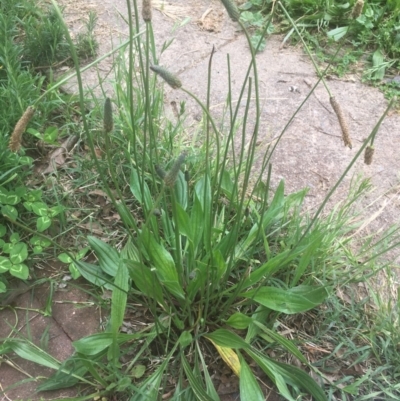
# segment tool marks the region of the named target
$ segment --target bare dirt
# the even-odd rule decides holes
[[[308,187],[307,206],[311,211],[320,203],[345,169],[386,108],[387,102],[379,91],[362,83],[358,74],[341,79],[332,78],[327,82],[332,92],[343,108],[350,130],[353,146],[351,150],[343,145],[339,123],[329,103],[329,97],[323,86],[319,86],[289,127],[272,158],[273,170],[272,182],[274,186],[284,179],[287,194]],[[250,60],[249,50],[246,41],[237,24],[231,21],[219,0],[173,0],[167,1],[154,1],[153,25],[158,48],[169,39],[174,39],[170,47],[162,54],[160,63],[178,74],[184,86],[205,100],[208,63],[211,51],[215,46],[212,75],[212,111],[220,113],[227,96],[227,55],[230,55],[233,89],[233,99],[237,98],[241,83]],[[282,46],[282,37],[270,36],[265,51],[257,55],[262,111],[259,138],[263,145],[274,142],[292,115],[318,79],[310,61],[300,48]],[[372,165],[368,166],[359,159],[334,196],[329,207],[346,198],[352,178],[359,174],[371,178],[374,190],[360,207],[371,220],[367,230],[377,232],[399,221],[400,197],[400,132],[400,116],[393,111],[383,122],[375,143],[376,149]],[[35,343],[39,343],[45,327],[49,327],[49,351],[61,361],[73,352],[71,342],[99,329],[98,311],[92,308],[78,308],[80,301],[88,301],[86,294],[57,290],[56,298],[61,302],[54,304],[52,317],[45,317],[36,311],[28,312],[7,308],[0,311],[0,337],[14,336],[9,324],[25,334],[28,320],[32,330],[30,334]],[[95,11],[99,18],[96,34],[100,44],[100,54],[104,54],[121,41],[128,38],[128,27],[119,15],[127,16],[125,0],[63,0],[59,3],[65,7],[64,13],[69,27],[74,34],[83,29],[90,10]],[[36,383],[35,379],[1,395],[1,390],[23,379],[48,375],[49,371],[16,357],[11,362],[0,364],[0,400],[35,399],[50,399],[74,395],[74,389],[53,394],[35,394]],[[186,101],[192,127],[197,124],[201,111],[183,92],[167,90],[166,103]],[[18,298],[17,306],[38,310],[44,306],[37,291],[33,294],[27,293]],[[99,90],[97,73],[94,69],[84,74],[84,84],[95,91]],[[232,393],[225,389],[224,400],[234,400],[238,395],[234,380],[222,379],[220,385],[232,386]],[[107,58],[99,65],[98,70],[104,77],[111,76],[112,58]],[[107,95],[113,98],[112,85],[108,85]],[[266,147],[260,146],[259,157],[263,156]],[[76,84],[70,83],[69,89],[74,90]],[[71,299],[79,304],[70,304]]]

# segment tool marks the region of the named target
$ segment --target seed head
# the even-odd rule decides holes
[[[20,149],[22,138],[22,136],[29,122],[32,118],[35,110],[33,106],[28,106],[28,107],[25,111],[22,116],[17,123],[12,134],[11,135],[9,143],[9,148],[12,152],[16,152]]]
[[[236,5],[233,1],[234,0],[221,0],[221,1],[226,9],[230,17],[233,21],[238,21],[240,17],[240,13]]]
[[[153,65],[149,68],[153,71],[158,75],[162,77],[173,89],[177,89],[181,87],[182,85],[181,81],[174,75],[165,68],[157,65]]]
[[[345,145],[352,149],[352,143],[350,138],[348,126],[343,113],[340,105],[335,98],[334,96],[330,97],[330,102],[336,114],[340,124],[342,132],[342,138]]]
[[[152,4],[151,0],[143,0],[142,5],[142,17],[145,22],[151,22],[152,18]]]
[[[373,160],[374,150],[375,150],[373,146],[369,145],[368,145],[365,150],[364,156],[364,160],[365,164],[370,165],[371,165]]]
[[[112,106],[110,98],[106,98],[104,105],[103,123],[104,127],[104,131],[106,134],[111,132],[113,128],[113,123]]]
[[[354,6],[351,15],[353,19],[357,19],[360,16],[364,5],[364,1],[362,0],[357,0],[357,1]]]
[[[156,165],[155,168],[155,170],[158,176],[162,179],[164,179],[166,175],[166,173],[164,169],[158,165]]]
[[[171,169],[166,175],[164,179],[164,181],[165,185],[169,187],[173,187],[179,174],[180,168],[186,157],[186,152],[183,152],[177,159],[173,165]]]

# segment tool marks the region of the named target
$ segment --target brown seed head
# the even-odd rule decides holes
[[[361,14],[364,5],[364,1],[362,0],[358,0],[355,4],[353,8],[352,13],[351,15],[353,19],[357,19]]]
[[[151,22],[152,18],[152,4],[151,0],[143,0],[142,5],[142,17],[145,22]]]
[[[12,152],[16,152],[20,149],[22,138],[22,136],[29,122],[32,118],[35,110],[33,106],[28,106],[24,113],[17,123],[12,134],[11,135],[9,143],[9,148]]]
[[[173,187],[179,174],[180,168],[186,157],[186,152],[183,152],[177,159],[173,165],[171,169],[166,175],[164,179],[164,181],[165,185],[169,187]]]
[[[226,9],[230,17],[233,21],[238,21],[240,17],[240,13],[236,5],[233,0],[221,0],[221,1]]]
[[[345,145],[352,149],[352,143],[350,138],[348,126],[343,113],[340,105],[335,98],[334,96],[330,97],[330,102],[336,114],[340,124],[342,132],[342,138]]]
[[[173,89],[177,89],[181,87],[182,85],[181,81],[174,75],[167,70],[166,68],[156,65],[151,65],[150,68],[153,71],[158,75],[162,77]]]
[[[110,98],[106,98],[104,105],[104,109],[103,120],[104,131],[106,134],[111,132],[113,128],[113,121],[112,106]]]
[[[364,156],[364,160],[365,164],[370,165],[371,165],[373,160],[374,150],[375,150],[373,146],[369,145],[368,145],[365,150]]]

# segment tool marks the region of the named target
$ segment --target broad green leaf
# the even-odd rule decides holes
[[[51,226],[51,218],[47,216],[42,216],[37,219],[37,223],[36,225],[38,232],[42,232]]]
[[[75,264],[74,262],[73,262],[69,264],[69,270],[73,279],[75,280],[79,278],[81,275],[80,271],[79,270]]]
[[[125,264],[121,261],[114,281],[115,285],[112,295],[111,317],[112,327],[112,331],[116,333],[119,329],[122,324],[125,312],[127,298],[127,294],[129,289],[129,277],[128,270]]]
[[[375,71],[373,75],[375,79],[381,80],[383,79],[385,75],[385,71],[384,56],[381,50],[377,49],[373,54],[373,59],[372,57],[373,65]]]
[[[49,217],[53,218],[64,211],[64,207],[60,205],[56,205],[58,206],[51,207],[48,212]]]
[[[47,216],[49,207],[45,203],[41,202],[33,202],[31,206],[34,213],[39,216]]]
[[[210,397],[205,390],[203,384],[200,380],[198,376],[194,374],[186,358],[182,352],[181,357],[182,365],[184,369],[187,378],[193,391],[196,396],[197,400],[204,401],[215,401],[215,399]]]
[[[197,182],[195,186],[195,191],[196,195],[200,202],[202,208],[203,214],[203,219],[202,226],[204,227],[203,231],[204,239],[204,244],[206,248],[207,252],[211,252],[210,245],[212,241],[211,238],[212,230],[210,217],[211,217],[211,206],[212,201],[210,180],[208,176],[206,175]]]
[[[285,383],[301,388],[311,395],[318,401],[327,401],[328,399],[322,388],[305,372],[297,367],[272,360],[256,351],[250,351],[246,351],[259,365],[264,371],[268,374],[264,367],[270,370],[273,370],[275,374],[279,374],[284,379]],[[291,400],[293,399],[289,393],[286,397]],[[278,387],[283,396],[282,389]]]
[[[178,340],[182,349],[185,348],[191,344],[193,340],[193,338],[190,332],[186,331],[183,331],[180,336]]]
[[[342,26],[344,27],[339,27],[331,30],[327,32],[327,36],[334,39],[336,41],[340,40],[344,35],[348,32],[349,26]]]
[[[162,289],[157,278],[150,268],[144,265],[139,262],[131,260],[124,260],[128,268],[130,276],[133,282],[142,293],[147,296],[154,299],[157,303],[163,304],[163,294]]]
[[[42,190],[30,190],[23,196],[26,201],[31,202],[35,202],[39,201],[42,197]],[[32,205],[31,206],[32,208]]]
[[[6,234],[7,230],[6,226],[5,226],[1,224],[0,225],[0,237],[2,237]]]
[[[234,190],[234,185],[230,174],[228,170],[226,169],[224,169],[221,176],[221,187],[224,192],[228,198],[231,198],[233,190]]]
[[[240,401],[264,401],[265,398],[261,389],[260,388],[254,375],[243,357],[240,357],[240,363],[241,367],[240,372]]]
[[[12,276],[25,280],[29,277],[29,269],[25,264],[21,263],[22,264],[14,264],[10,267],[9,271]]]
[[[26,244],[22,242],[18,243],[16,243],[13,247],[10,252],[10,261],[14,264],[19,264],[26,260],[28,256],[28,249]]]
[[[63,253],[59,254],[57,258],[62,262],[67,264],[72,262],[73,261],[71,257],[67,254],[66,253]]]
[[[139,365],[136,365],[132,368],[131,373],[132,377],[133,377],[136,379],[140,379],[144,374],[146,370],[146,367],[147,366],[138,364]]]
[[[213,279],[215,282],[219,282],[224,276],[226,272],[227,267],[226,262],[223,257],[221,251],[217,248],[213,253],[213,265],[215,268],[215,273],[213,270],[212,275]]]
[[[148,212],[152,209],[153,204],[150,191],[145,180],[141,186],[142,177],[139,177],[136,169],[132,168],[131,172],[130,183],[130,189],[135,198],[145,207]],[[143,193],[141,192],[143,188]]]
[[[203,236],[205,215],[203,211],[202,205],[197,195],[195,193],[194,198],[194,203],[191,211],[190,218],[190,222],[192,229],[193,238],[193,242],[195,250],[196,250],[200,243]]]
[[[92,236],[88,236],[88,241],[90,246],[96,255],[99,261],[100,266],[103,271],[111,276],[115,276],[117,272],[119,263],[119,258],[120,260],[119,254],[115,249],[106,243],[97,238]]]
[[[111,347],[110,347],[108,356],[109,360],[113,362],[116,367],[119,363],[118,361],[120,353],[117,337],[120,328],[122,324],[125,312],[127,299],[127,294],[129,287],[129,279],[128,270],[125,264],[120,259],[118,270],[114,280],[115,286],[112,293],[111,316],[111,330],[113,334],[113,342]]]
[[[76,261],[75,265],[83,277],[93,284],[99,286],[104,286],[111,289],[113,288],[106,284],[110,282],[108,278],[100,267],[96,265],[91,264],[81,261]]]
[[[9,194],[2,199],[1,198],[1,203],[11,205],[15,205],[19,203],[20,201],[20,197],[17,195],[13,193],[9,193]]]
[[[263,287],[249,291],[240,295],[246,298],[249,298],[260,304],[273,310],[288,314],[300,313],[311,309],[322,303],[326,298],[328,294],[326,289],[324,287],[302,286],[286,289],[272,287]]]
[[[193,241],[192,227],[191,227],[188,214],[187,213],[179,203],[176,203],[177,221],[176,223],[178,226],[180,234],[185,236],[187,237],[189,241]]]
[[[232,327],[236,329],[246,329],[253,321],[253,319],[239,312],[237,312],[230,316],[226,323]]]
[[[113,338],[113,333],[107,332],[101,332],[83,338],[72,343],[76,351],[84,355],[96,355],[108,348],[112,344]],[[149,333],[144,334],[142,333],[129,334],[119,333],[117,337],[118,342],[120,345],[133,340],[147,337],[151,334]]]
[[[240,337],[236,334],[228,330],[224,329],[218,329],[211,333],[207,333],[204,337],[210,340],[215,344],[221,347],[228,347],[236,349],[248,348],[249,344],[247,343]]]
[[[18,213],[16,208],[10,205],[6,205],[1,207],[1,211],[2,215],[9,218],[11,220],[15,222],[18,216]]]
[[[310,262],[311,258],[315,255],[317,250],[321,244],[322,240],[322,235],[318,235],[316,239],[312,240],[305,248],[295,270],[294,277],[293,276],[291,287],[295,286],[299,281],[303,275],[306,269]]]
[[[12,264],[8,257],[0,256],[0,273],[3,273],[9,271],[10,267],[11,269]]]
[[[287,265],[301,253],[300,249],[296,252],[292,252],[288,249],[270,259],[265,263],[252,272],[244,281],[242,288],[244,289],[257,284],[261,280],[272,275],[281,269],[285,268]]]
[[[187,183],[184,177],[183,171],[179,171],[176,182],[175,181],[174,192],[175,198],[184,210],[186,210],[188,201],[187,196]]]
[[[16,354],[22,358],[47,367],[57,370],[60,366],[60,362],[58,361],[49,354],[39,348],[32,343],[25,341],[16,340],[6,340],[8,344]]]
[[[148,229],[144,229],[142,233],[142,244],[144,245],[149,256],[156,269],[157,275],[162,283],[170,292],[172,294],[179,298],[184,299],[185,297],[183,290],[180,284],[174,260],[169,252],[159,243]]]
[[[7,291],[7,287],[5,283],[1,281],[0,282],[0,293],[5,293]],[[1,355],[1,351],[0,353]]]

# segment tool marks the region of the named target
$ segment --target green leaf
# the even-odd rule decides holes
[[[122,324],[125,312],[127,299],[127,295],[129,287],[129,276],[127,267],[123,261],[120,261],[117,273],[114,282],[115,286],[112,293],[111,314],[111,330],[115,335],[119,330]]]
[[[69,264],[70,263],[73,261],[71,257],[67,254],[66,253],[63,253],[59,254],[57,258],[63,263]]]
[[[163,304],[163,295],[162,288],[157,278],[150,268],[144,265],[139,262],[131,260],[124,260],[129,270],[130,276],[133,282],[142,293],[150,298],[154,298],[157,303]]]
[[[198,375],[194,375],[194,374],[186,358],[182,352],[181,358],[182,364],[182,365],[184,369],[186,376],[195,395],[197,399],[197,400],[204,401],[213,401],[216,399],[211,398],[207,393],[204,388],[201,381],[200,380]]]
[[[385,75],[385,71],[384,56],[381,50],[377,49],[373,54],[372,60],[373,62],[373,66],[375,70],[373,76],[376,79],[381,80],[383,79]]]
[[[11,243],[15,244],[19,242],[20,242],[20,237],[19,233],[15,232],[9,237],[11,238],[9,238]]]
[[[42,232],[49,228],[51,224],[51,218],[47,216],[42,216],[37,219],[36,227],[37,227],[38,232]]]
[[[193,338],[190,332],[186,331],[183,331],[180,336],[178,341],[179,341],[181,348],[183,349],[190,345],[192,343],[193,339]]]
[[[331,30],[327,32],[327,36],[330,38],[334,39],[336,41],[340,40],[343,36],[345,36],[348,31],[349,27],[347,26],[342,26],[344,27],[339,27]]]
[[[24,243],[18,243],[16,244],[15,244],[10,252],[10,259],[13,264],[19,264],[26,260],[28,256],[28,249],[26,244]]]
[[[278,374],[284,379],[285,383],[301,388],[314,397],[316,401],[327,401],[328,399],[323,390],[307,373],[297,367],[272,360],[256,351],[247,351],[248,353],[268,375],[267,370],[272,371],[276,374]],[[290,400],[294,399],[289,394],[285,396]],[[278,387],[282,394],[282,390]]]
[[[107,286],[108,278],[100,267],[96,265],[91,264],[81,261],[77,261],[75,264],[82,276],[90,282],[98,286]]]
[[[7,287],[5,283],[1,281],[0,282],[0,293],[5,293],[7,291]],[[1,355],[1,351],[0,353]]]
[[[11,205],[15,205],[19,203],[20,201],[20,197],[17,195],[13,193],[9,193],[8,195],[2,197],[1,202],[1,203]]]
[[[73,279],[75,280],[79,278],[81,275],[80,271],[79,270],[75,264],[73,262],[69,264],[69,270]]]
[[[142,178],[138,174],[136,169],[132,168],[131,172],[130,183],[130,189],[135,198],[144,206],[147,212],[151,210],[153,205],[151,194],[146,181],[143,182],[143,194],[142,191],[141,182]]]
[[[169,252],[159,243],[148,229],[144,229],[141,236],[143,246],[144,245],[149,256],[156,269],[157,276],[159,277],[162,284],[168,289],[170,293],[179,298],[184,300],[185,296],[183,290],[180,284],[174,260]]]
[[[228,330],[224,329],[218,329],[211,333],[207,333],[204,337],[210,339],[216,344],[221,347],[226,347],[240,349],[245,349],[249,347],[249,344],[245,342],[242,338]]]
[[[26,265],[21,263],[22,264],[14,264],[10,267],[9,271],[12,276],[25,280],[28,279],[29,275],[29,269]]]
[[[53,218],[64,211],[64,207],[60,205],[56,206],[55,206],[49,209],[48,212],[49,217]]]
[[[33,202],[31,206],[34,213],[39,216],[47,216],[48,214],[48,207],[45,203],[41,202]]]
[[[95,333],[97,334],[90,335],[79,340],[73,342],[72,344],[77,352],[84,355],[93,356],[98,354],[105,350],[112,344],[113,340],[113,333],[107,332]],[[148,337],[150,333],[145,334],[141,333],[130,334],[118,333],[117,340],[120,346],[121,345],[127,342]]]
[[[183,208],[179,203],[176,203],[177,219],[177,226],[178,224],[180,234],[185,236],[191,241],[193,241],[192,227],[191,227],[189,219],[189,216]]]
[[[115,249],[106,243],[97,238],[92,236],[88,236],[88,241],[92,249],[96,255],[99,261],[100,266],[103,271],[111,276],[115,277],[118,269],[119,263],[119,258],[120,260],[119,254]]]
[[[6,234],[7,230],[6,226],[5,226],[1,224],[0,225],[0,237],[2,237]]]
[[[275,342],[279,344],[285,348],[302,362],[308,365],[308,361],[307,360],[293,343],[293,342],[287,339],[278,333],[271,330],[258,321],[252,320],[254,324],[261,328],[261,329],[267,335],[259,334],[270,343]]]
[[[131,375],[136,379],[140,379],[144,374],[146,370],[146,369],[145,365],[140,365],[140,364],[134,366],[131,371]]]
[[[2,206],[1,211],[2,215],[9,218],[11,220],[15,222],[18,216],[18,213],[16,208],[10,205],[4,205],[6,206]]]
[[[7,343],[12,349],[16,354],[22,358],[47,367],[57,370],[60,366],[60,362],[47,353],[36,346],[32,343],[25,341],[16,340],[6,340]]]
[[[12,264],[10,260],[6,257],[0,256],[0,273],[4,273],[7,272],[11,268]]]
[[[232,327],[236,329],[246,329],[253,321],[253,319],[239,312],[237,312],[230,316],[226,323]]]
[[[200,243],[203,236],[205,215],[203,211],[201,203],[197,195],[195,193],[194,198],[194,203],[191,211],[190,218],[190,224],[193,229],[192,231],[194,248],[197,249]]]
[[[256,289],[254,289],[240,295],[246,298],[249,298],[260,304],[273,310],[288,314],[293,314],[303,312],[311,309],[322,303],[328,295],[327,290],[323,287],[303,286],[300,286],[289,289],[284,289],[273,287],[263,287]]]
[[[240,399],[244,401],[264,401],[265,398],[251,370],[242,356],[240,356],[240,363],[241,367],[240,372]]]
[[[187,196],[187,183],[184,177],[183,171],[179,171],[174,187],[175,196],[177,201],[181,206],[184,210],[186,210],[188,201]]]

